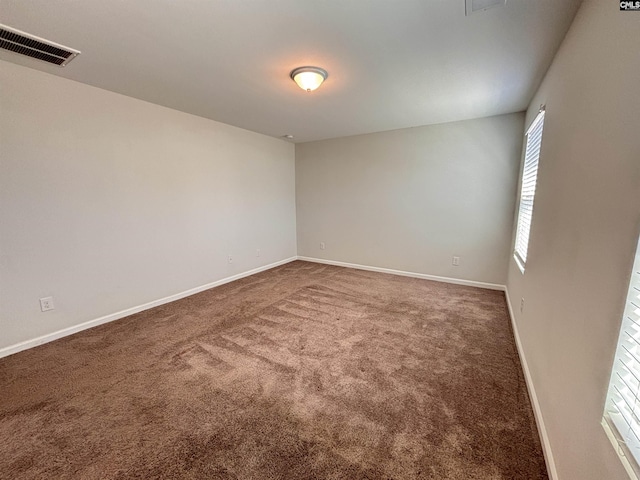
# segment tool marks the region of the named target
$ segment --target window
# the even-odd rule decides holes
[[[620,453],[628,470],[637,474],[640,461],[640,243],[637,249],[627,296],[616,354],[612,370],[609,388],[605,408],[603,422],[605,429],[609,428],[614,437],[612,438]]]
[[[526,263],[534,200],[537,178],[538,166],[541,146],[545,112],[543,107],[526,133],[526,141],[524,165],[522,177],[516,236],[514,257],[523,274]]]

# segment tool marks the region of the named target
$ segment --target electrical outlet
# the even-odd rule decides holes
[[[261,256],[261,252],[260,249],[257,249],[256,252],[256,257],[260,257]]]
[[[524,307],[524,298],[521,298],[520,307],[520,313],[523,313]]]
[[[232,255],[228,255],[228,263],[233,263],[233,257]]]
[[[320,242],[320,249],[323,250],[325,249],[325,244],[324,242]]]
[[[459,266],[460,262],[460,257],[458,256],[453,256],[452,259],[452,265],[455,266]]]
[[[54,310],[54,306],[53,299],[52,297],[44,297],[46,298],[41,298],[39,299],[42,313],[50,310]]]

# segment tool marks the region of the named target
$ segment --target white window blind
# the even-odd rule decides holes
[[[525,158],[522,179],[520,199],[514,255],[520,267],[523,271],[526,263],[535,194],[538,168],[541,146],[545,112],[542,109],[531,125],[526,134]]]
[[[640,243],[637,249],[626,302],[616,354],[612,370],[610,384],[604,414],[604,419],[616,435],[620,447],[637,474],[640,461]]]

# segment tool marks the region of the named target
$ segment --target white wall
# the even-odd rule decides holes
[[[614,480],[627,478],[600,424],[640,222],[640,56],[637,51],[640,28],[639,13],[619,12],[617,2],[585,0],[541,87],[533,99],[527,115],[527,125],[532,121],[541,103],[546,105],[546,115],[527,267],[524,276],[512,260],[509,268],[508,289],[514,308],[517,325],[550,441],[560,480]],[[524,314],[518,312],[521,297],[525,299]]]
[[[148,103],[5,62],[0,62],[0,349],[264,265],[296,255],[294,146],[289,143]],[[56,310],[41,314],[38,298],[53,295]],[[233,264],[227,262],[228,253],[234,256]]]
[[[298,255],[446,277],[500,284],[505,284],[511,236],[517,178],[522,146],[524,114],[511,114],[480,119],[306,143],[296,145],[296,166]],[[461,256],[460,267],[451,266],[453,255]],[[326,250],[319,249],[320,242],[325,242]]]

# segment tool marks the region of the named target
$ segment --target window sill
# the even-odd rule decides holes
[[[525,266],[524,265],[516,254],[514,253],[513,257],[521,273],[524,274],[525,270]]]
[[[617,439],[615,434],[605,418],[603,417],[601,421],[601,424],[616,453],[618,457],[625,469],[631,480],[640,480],[636,474],[634,469],[628,458],[625,456],[624,452],[620,446]]]

